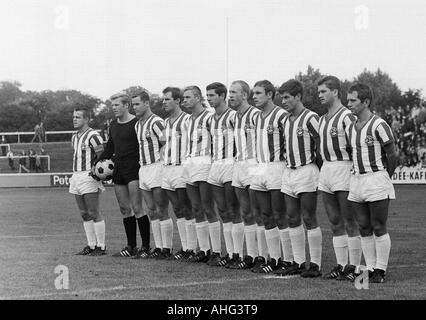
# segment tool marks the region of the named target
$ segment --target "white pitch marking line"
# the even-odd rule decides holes
[[[81,235],[81,233],[74,233],[70,234],[47,234],[35,235],[9,236],[0,236],[0,239],[12,239],[29,238],[34,238],[53,237],[63,237],[72,236]]]
[[[186,283],[149,285],[147,286],[136,286],[126,287],[121,285],[113,287],[105,288],[95,288],[76,291],[70,291],[62,290],[52,293],[30,295],[26,295],[12,296],[9,297],[5,296],[0,296],[0,300],[12,299],[22,299],[43,298],[54,296],[81,295],[91,293],[99,293],[115,291],[131,290],[156,289],[162,288],[183,287],[204,285],[213,284],[220,284],[232,282],[249,281],[263,279],[258,277],[253,277],[251,278],[227,279],[211,281],[192,282]]]

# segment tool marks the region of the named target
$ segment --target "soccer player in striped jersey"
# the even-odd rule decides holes
[[[391,242],[387,229],[388,210],[390,199],[395,199],[395,192],[391,179],[397,164],[397,155],[395,149],[395,141],[390,127],[383,119],[371,112],[372,93],[370,88],[365,84],[359,83],[349,87],[347,98],[349,108],[358,119],[345,129],[353,151],[353,166],[354,172],[351,176],[348,199],[354,207],[360,231],[362,249],[372,283],[380,283],[385,281],[385,274],[388,264]]]
[[[93,179],[90,174],[95,158],[103,152],[103,140],[97,131],[89,128],[90,112],[87,107],[75,107],[73,114],[73,123],[74,127],[77,131],[72,137],[72,146],[74,151],[73,158],[73,174],[70,180],[69,192],[74,195],[83,220],[83,224],[88,244],[78,255],[95,255],[97,256],[106,254],[105,243],[105,223],[103,218],[99,211],[99,190],[104,191],[105,189],[100,181]]]
[[[291,79],[283,84],[279,89],[284,107],[289,113],[283,121],[283,134],[285,138],[287,167],[282,177],[282,186],[281,190],[284,194],[287,209],[290,238],[294,256],[294,262],[292,266],[283,271],[282,275],[299,274],[303,277],[321,277],[322,233],[317,221],[316,210],[319,169],[321,165],[321,157],[319,153],[319,142],[318,125],[319,115],[305,108],[302,102],[303,92],[303,85],[299,81]],[[310,257],[310,265],[305,268],[305,233],[303,221],[307,229]]]
[[[325,279],[349,280],[353,281],[359,271],[362,253],[359,232],[352,207],[347,200],[352,163],[352,156],[349,143],[346,138],[345,130],[355,119],[350,110],[343,106],[340,99],[341,93],[341,87],[339,79],[333,76],[326,76],[317,83],[320,102],[327,107],[328,112],[319,119],[320,148],[323,164],[320,171],[318,188],[322,193],[323,202],[330,222],[333,235],[333,243],[337,264],[330,272],[325,275]]]
[[[146,203],[147,209],[151,222],[151,226],[155,244],[155,248],[148,254],[144,254],[139,257],[146,258],[168,259],[172,256],[173,222],[168,213],[168,199],[165,190],[161,188],[163,166],[161,156],[162,148],[165,143],[165,137],[164,133],[165,125],[164,120],[152,112],[150,106],[150,95],[145,91],[141,91],[132,96],[132,104],[139,120],[135,125],[135,130],[138,137],[140,166],[139,173],[139,187],[142,191],[143,197]]]
[[[232,177],[234,162],[234,138],[235,118],[236,112],[228,107],[226,103],[227,89],[222,83],[215,82],[210,84],[206,87],[207,93],[207,100],[210,105],[215,111],[211,119],[210,131],[212,138],[212,155],[213,161],[207,182],[212,186],[213,196],[218,212],[223,224],[223,233],[226,247],[227,255],[221,257],[221,244],[220,221],[209,224],[210,235],[212,246],[212,254],[207,264],[211,266],[223,266],[227,267],[239,259],[239,256],[243,254],[243,245],[238,248],[234,248],[233,238],[244,238],[244,228],[232,185]]]
[[[118,93],[111,97],[112,110],[116,119],[110,123],[109,132],[109,138],[105,146],[105,150],[99,159],[113,159],[115,166],[112,180],[114,184],[115,193],[123,218],[123,222],[127,239],[127,246],[112,256],[118,257],[139,257],[141,253],[145,253],[149,251],[150,241],[150,224],[149,219],[146,214],[142,209],[141,192],[139,188],[139,145],[135,130],[135,126],[137,119],[129,110],[131,107],[131,97],[125,93]],[[142,245],[139,251],[137,248],[136,234],[138,225],[142,241]]]
[[[232,269],[247,269],[253,267],[254,263],[254,259],[258,256],[258,246],[256,236],[257,226],[256,221],[259,225],[264,227],[258,212],[257,207],[254,203],[254,190],[249,189],[257,163],[256,154],[256,120],[260,110],[250,105],[247,100],[250,95],[250,87],[245,81],[237,80],[232,83],[229,92],[229,100],[231,107],[237,111],[235,122],[235,131],[236,161],[234,165],[232,180],[232,184],[241,209],[242,218],[244,223],[244,232],[247,254],[244,258],[237,261],[228,267]],[[233,238],[234,248],[243,248],[244,242],[244,238],[237,236]]]
[[[287,230],[287,222],[285,212],[285,205],[283,195],[280,191],[281,185],[281,178],[285,168],[284,159],[285,148],[282,128],[282,121],[288,112],[272,103],[275,96],[275,88],[271,82],[267,80],[257,81],[252,91],[254,103],[261,111],[257,117],[256,130],[256,144],[258,165],[253,179],[250,188],[255,191],[255,201],[258,207],[264,226],[264,232],[260,226],[260,232],[257,233],[258,237],[259,255],[256,259],[256,264],[252,269],[253,272],[260,273],[269,273],[281,268],[284,260],[292,259],[288,241],[283,249],[285,258],[281,259],[280,236],[280,230]],[[268,251],[271,258],[267,261]],[[266,248],[261,245],[266,242]]]
[[[184,174],[186,181],[187,193],[191,202],[192,210],[195,217],[196,225],[196,231],[200,250],[195,255],[188,257],[187,261],[192,262],[207,262],[210,255],[209,224],[213,224],[218,221],[217,215],[214,211],[211,186],[207,183],[212,160],[212,146],[210,130],[212,113],[208,111],[204,108],[202,103],[203,99],[200,88],[196,86],[190,86],[184,89],[183,104],[191,113],[188,125],[188,134],[187,157],[184,166]]]
[[[176,223],[177,225],[182,247],[180,251],[176,252],[173,257],[176,260],[186,259],[195,252],[197,245],[197,238],[195,226],[195,219],[192,213],[191,206],[186,190],[186,182],[183,175],[183,164],[185,160],[188,136],[188,124],[190,115],[183,111],[180,106],[183,99],[183,95],[180,89],[175,87],[168,87],[163,90],[163,108],[167,112],[168,116],[165,121],[165,133],[166,141],[165,146],[162,188],[165,190],[172,205],[177,219]]]

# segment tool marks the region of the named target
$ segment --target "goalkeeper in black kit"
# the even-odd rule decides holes
[[[139,145],[136,134],[135,125],[138,119],[128,111],[131,105],[131,99],[126,93],[119,93],[111,96],[112,108],[115,118],[111,123],[109,129],[109,138],[105,146],[105,150],[99,157],[97,161],[105,159],[112,159],[115,165],[112,179],[116,196],[120,210],[123,216],[123,222],[127,239],[127,245],[120,251],[112,255],[118,257],[134,257],[144,253],[149,253],[150,239],[150,224],[149,219],[142,209],[142,196],[139,187]],[[136,238],[137,230],[138,224],[142,242],[142,246],[138,251]]]

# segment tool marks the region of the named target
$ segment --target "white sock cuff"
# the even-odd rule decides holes
[[[302,223],[300,226],[293,228],[289,228],[290,235],[295,235],[295,236],[301,233],[305,233],[304,228]]]
[[[360,236],[357,236],[353,237],[348,237],[348,247],[349,245],[351,249],[361,249],[361,238]]]
[[[196,228],[199,228],[208,227],[208,225],[209,225],[207,221],[201,221],[203,222],[196,223]]]
[[[249,226],[245,225],[244,227],[244,231],[247,233],[248,232],[256,232],[257,226],[258,225],[254,224],[252,225],[247,225]]]
[[[307,231],[308,238],[310,236],[317,236],[322,234],[321,229],[319,226],[317,228],[311,229]]]
[[[172,219],[169,218],[169,219],[161,221],[160,220],[160,225],[162,226],[169,225],[173,224]]]
[[[232,226],[232,230],[235,231],[243,231],[244,229],[244,223],[242,222],[238,223],[233,223]]]
[[[386,241],[390,240],[390,238],[389,233],[384,234],[383,236],[377,237],[375,235],[375,241],[378,242]]]
[[[345,235],[337,236],[335,236],[332,238],[333,242],[333,246],[336,248],[340,248],[347,247],[348,245],[348,237],[345,233]]]
[[[197,224],[196,223],[195,219],[190,219],[192,220],[185,220],[186,226],[189,226]]]
[[[257,225],[256,229],[258,232],[263,231],[265,231],[265,226],[259,226]]]
[[[176,223],[186,223],[186,222],[185,218],[177,218],[176,221]]]
[[[374,237],[372,234],[371,236],[361,237],[361,241],[364,242],[374,241]]]
[[[90,226],[94,225],[94,221],[92,220],[88,221],[83,221],[83,225],[86,226],[90,227]]]
[[[267,230],[265,230],[265,237],[268,241],[268,239],[272,239],[280,236],[279,235],[278,227],[275,227],[275,228]]]
[[[223,223],[223,232],[231,232],[232,230],[232,222],[227,222],[229,223]],[[219,224],[219,221],[216,222]]]

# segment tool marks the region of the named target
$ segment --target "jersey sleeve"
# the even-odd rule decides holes
[[[154,133],[160,141],[165,141],[165,131],[164,133],[165,128],[165,124],[164,120],[160,118],[161,119],[156,120],[152,125],[152,129]]]
[[[307,127],[310,135],[314,138],[320,137],[319,136],[319,116],[316,114],[312,114],[314,115],[311,115],[307,122]]]
[[[376,127],[375,134],[381,145],[383,145],[383,146],[394,142],[394,139],[391,128],[389,126],[385,121],[383,121]]]
[[[109,159],[111,159],[114,153],[114,143],[113,143],[111,131],[112,131],[112,126],[110,125],[108,129],[108,140],[105,145],[103,153],[98,157],[98,160]]]
[[[347,112],[343,119],[343,128],[346,130],[354,121],[355,123],[356,118],[351,112]]]

